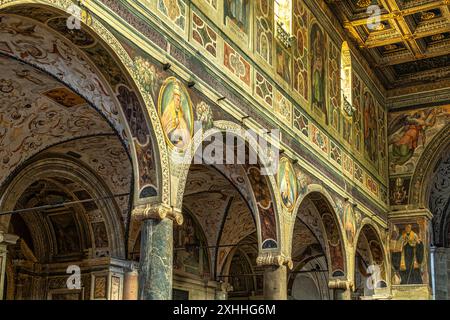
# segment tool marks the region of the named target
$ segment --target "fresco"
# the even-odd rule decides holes
[[[362,97],[361,99],[362,93],[362,82],[354,71],[352,74],[352,91],[353,121],[353,129],[354,145],[356,149],[361,152],[362,150],[361,146],[362,142],[361,143],[362,137],[362,114],[361,105]]]
[[[294,48],[294,76],[293,85],[295,90],[306,100],[308,100],[308,90],[309,86],[308,71],[308,38],[308,11],[301,0],[296,0],[293,4],[293,34],[296,36],[297,44]]]
[[[200,228],[189,214],[184,213],[184,220],[183,225],[174,227],[173,233],[174,241],[174,252],[173,265],[175,270],[192,274],[199,276],[210,273],[208,262],[208,256],[205,248],[206,244]]]
[[[260,168],[257,166],[251,165],[253,166],[246,166],[248,178],[252,187],[257,204],[259,213],[261,232],[262,249],[274,249],[278,247],[277,236],[275,210],[268,184],[265,176],[261,175]]]
[[[390,172],[393,174],[400,174],[413,173],[416,165],[427,144],[431,142],[434,137],[450,120],[450,105],[424,109],[418,109],[406,112],[389,113],[389,144]]]
[[[180,81],[173,77],[169,77],[164,83],[160,91],[158,103],[159,113],[164,133],[165,131],[166,138],[170,146],[177,149],[177,151],[184,151],[190,143],[192,138],[194,122],[193,117],[192,103],[189,94],[186,89]]]
[[[249,0],[224,0],[224,13],[225,25],[229,26],[230,25],[242,32],[248,35],[250,26],[250,4]]]
[[[290,211],[292,211],[296,203],[297,195],[298,197],[297,188],[297,184],[295,172],[291,163],[288,158],[282,158],[280,161],[278,175],[278,180],[280,192],[281,197],[283,205]]]
[[[317,24],[314,24],[311,29],[310,34],[310,40],[311,60],[310,64],[311,68],[310,74],[312,81],[312,92],[311,101],[313,110],[318,110],[325,119],[325,121],[328,125],[328,121],[326,105],[325,71],[326,67],[326,54],[325,37],[323,32]]]
[[[353,245],[355,241],[356,233],[357,230],[355,213],[352,204],[347,204],[344,209],[343,214],[343,220],[344,228],[346,233],[347,239],[350,245]]]
[[[364,142],[364,149],[366,158],[370,161],[377,167],[378,163],[378,136],[377,109],[375,104],[374,99],[369,91],[365,91],[363,97],[363,108],[364,130],[363,134]]]
[[[168,18],[172,22],[177,26],[183,30],[185,29],[186,21],[186,12],[187,10],[186,5],[183,0],[158,0],[158,10]]]
[[[291,61],[289,53],[285,50],[284,51],[283,47],[278,44],[277,43],[276,50],[276,70],[278,75],[281,76],[286,83],[290,84],[291,78]]]
[[[400,285],[417,284],[423,284],[424,280],[423,277],[425,272],[425,248],[423,236],[419,224],[411,222],[412,223],[403,223],[394,225],[391,231],[391,242],[390,246],[392,266],[392,284]]]
[[[273,2],[269,1],[261,0],[257,0],[255,5],[256,35],[256,51],[268,64],[272,65],[273,60],[272,56],[273,40]]]

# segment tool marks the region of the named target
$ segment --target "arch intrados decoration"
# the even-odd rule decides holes
[[[336,207],[333,199],[329,193],[320,185],[308,185],[308,192],[298,199],[293,211],[298,217],[300,214],[300,209],[305,199],[311,200],[316,208],[319,215],[323,239],[329,245],[325,245],[327,261],[329,268],[329,278],[345,278],[347,274],[347,259],[343,228],[342,224],[334,208]],[[291,235],[293,234],[294,228],[294,223],[291,228]]]
[[[258,208],[258,212],[254,209],[251,210],[256,219],[256,227],[258,236],[259,252],[263,253],[281,252],[279,217],[279,213],[281,212],[280,203],[276,197],[278,188],[276,180],[274,175],[266,175],[263,180],[259,180],[261,167],[271,162],[264,156],[267,151],[262,149],[254,138],[245,134],[245,130],[237,124],[227,121],[214,121],[214,128],[209,130],[205,133],[199,132],[195,134],[189,149],[182,157],[181,164],[175,165],[179,167],[172,170],[179,173],[177,178],[178,182],[178,188],[176,193],[175,208],[182,208],[183,199],[190,166],[194,159],[197,150],[201,147],[205,140],[218,133],[232,135],[245,142],[247,147],[258,155],[258,165],[243,165],[246,172],[246,181],[245,185],[249,187],[252,199],[249,203],[250,208]],[[263,192],[269,196],[271,200],[269,204],[260,204],[255,194],[255,190]],[[270,228],[261,227],[264,225],[268,226],[270,222]],[[257,173],[254,175],[249,175],[253,172]],[[220,171],[219,167],[215,166],[216,169]],[[266,224],[262,223],[265,218]],[[269,246],[264,245],[271,242]],[[272,221],[268,222],[269,218]]]
[[[362,222],[360,227],[355,238],[356,239],[353,257],[354,261],[356,261],[356,256],[358,253],[358,247],[361,241],[365,240],[369,250],[370,256],[370,262],[372,265],[376,265],[380,267],[381,279],[387,286],[389,282],[387,266],[388,266],[387,261],[388,255],[386,251],[382,244],[382,239],[380,231],[377,225],[374,224],[373,221],[366,217]],[[376,268],[368,271],[368,273],[372,272],[376,272]],[[378,250],[378,253],[374,252],[374,250]],[[376,256],[381,253],[381,257]],[[356,272],[356,265],[355,270]]]
[[[420,157],[411,180],[409,199],[410,204],[426,208],[428,207],[428,202],[430,191],[430,182],[433,177],[433,172],[444,153],[450,151],[450,124],[448,124],[438,132],[433,139],[425,149]]]
[[[109,197],[113,196],[105,184],[89,169],[80,164],[74,160],[66,157],[53,156],[40,160],[36,160],[21,170],[11,182],[0,199],[0,212],[8,212],[14,210],[18,201],[24,192],[35,182],[53,177],[64,178],[73,181],[85,190],[95,199]],[[118,206],[114,201],[104,200],[102,206],[98,206],[105,226],[109,245],[109,255],[120,258],[125,256],[125,233],[123,224],[119,222],[121,218]],[[8,230],[11,216],[8,215],[0,217],[0,226],[3,226],[4,230]]]
[[[131,82],[129,86],[137,89],[138,94],[136,96],[142,106],[139,109],[149,125],[148,129],[150,137],[150,146],[146,145],[148,150],[142,150],[143,148],[131,151],[131,156],[133,160],[134,171],[140,178],[138,167],[143,167],[142,170],[148,170],[145,157],[139,157],[135,154],[141,151],[144,155],[148,154],[149,150],[153,150],[153,156],[159,158],[154,163],[156,169],[157,198],[165,204],[169,204],[169,189],[170,177],[168,165],[168,156],[161,126],[157,112],[150,94],[145,89],[139,74],[133,62],[119,42],[98,20],[93,17],[90,26],[83,24],[83,28],[87,28],[89,34],[94,37],[103,44],[109,54],[117,64],[121,70],[126,70],[124,77]],[[66,17],[68,8],[74,3],[69,0],[62,0],[56,1],[50,0],[42,1],[38,4],[19,0],[16,1],[12,0],[0,5],[0,14],[5,14],[5,10],[29,5],[35,8],[43,8],[44,12],[51,11],[55,11]],[[136,190],[141,191],[141,197],[149,196],[154,197],[153,192],[145,192],[146,186],[140,188],[137,184],[139,179],[135,179]],[[133,137],[129,127],[125,124],[125,131],[120,133],[120,137]],[[136,192],[134,198],[135,202],[143,202],[144,200],[139,198],[139,192]],[[134,144],[139,146],[135,134],[133,141],[128,141],[130,145]],[[151,144],[152,141],[157,141],[155,145]],[[120,113],[122,119],[124,118],[124,114]],[[103,77],[101,71],[99,76]]]
[[[231,267],[233,260],[234,256],[239,252],[245,257],[246,261],[251,268],[256,265],[255,261],[252,262],[249,258],[247,252],[242,248],[248,247],[257,252],[259,247],[252,242],[253,238],[258,236],[254,233],[252,233],[245,238],[240,241],[238,246],[235,246],[228,254],[225,259],[225,260],[220,269],[218,269],[216,274],[216,278],[220,278],[222,276],[230,276]],[[229,277],[224,281],[228,282]]]

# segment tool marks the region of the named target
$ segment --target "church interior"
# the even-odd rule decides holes
[[[450,300],[450,0],[435,0],[1,0],[0,5],[0,300]]]

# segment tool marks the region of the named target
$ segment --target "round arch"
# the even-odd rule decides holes
[[[74,182],[88,192],[93,199],[105,199],[102,206],[98,206],[100,210],[105,227],[109,246],[109,254],[113,257],[125,259],[125,232],[123,224],[120,221],[120,211],[114,201],[105,200],[114,197],[106,184],[93,172],[76,161],[67,157],[59,156],[49,156],[43,159],[34,161],[22,169],[11,182],[0,200],[0,212],[9,212],[14,210],[17,202],[21,196],[33,183],[50,178],[54,177],[66,179]],[[11,220],[11,215],[5,215],[0,218],[1,224],[7,231]]]
[[[300,212],[300,209],[306,199],[310,199],[316,207],[320,220],[320,229],[323,239],[329,270],[329,278],[344,278],[348,276],[348,258],[344,238],[344,228],[335,210],[336,206],[334,201],[328,191],[323,188],[323,186],[315,184],[308,185],[308,190],[303,196],[298,199],[293,211],[303,222]],[[293,239],[293,235],[295,224],[291,224],[290,239]]]
[[[439,131],[430,143],[425,149],[417,164],[411,181],[409,199],[410,204],[421,207],[428,207],[428,200],[430,192],[430,184],[433,174],[432,174],[437,165],[442,159],[443,154],[450,149],[450,124],[448,124]]]
[[[244,129],[237,124],[229,121],[214,121],[214,128],[205,132],[201,132],[194,133],[194,137],[188,150],[178,162],[172,159],[172,172],[178,172],[177,177],[172,177],[177,183],[172,182],[174,198],[174,207],[181,210],[183,202],[183,197],[189,172],[190,166],[196,155],[196,151],[201,147],[204,141],[217,134],[224,134],[231,135],[243,141],[249,149],[257,155],[258,165],[243,165],[247,174],[245,184],[248,188],[246,197],[252,212],[256,219],[256,225],[260,254],[273,253],[281,254],[282,246],[281,239],[283,239],[282,232],[279,223],[282,210],[280,202],[277,183],[274,174],[267,174],[264,179],[256,181],[252,172],[257,172],[259,177],[263,169],[271,166],[271,162],[266,155],[268,150],[263,150],[255,138],[250,135],[246,134]],[[260,205],[257,193],[270,195],[271,202],[268,207]],[[267,230],[264,230],[268,220],[273,222]],[[268,238],[263,234],[274,234],[276,239]],[[264,243],[271,239],[273,243],[266,247]]]
[[[82,26],[88,30],[89,34],[97,39],[104,46],[107,53],[119,67],[123,73],[123,77],[129,81],[120,87],[125,96],[123,102],[119,96],[113,95],[115,101],[122,105],[117,112],[116,116],[122,120],[123,126],[122,130],[115,128],[121,138],[129,137],[127,149],[133,161],[133,170],[135,174],[135,187],[134,202],[144,202],[143,198],[154,197],[165,204],[169,204],[170,177],[168,156],[161,126],[157,112],[150,94],[145,88],[140,75],[144,70],[137,68],[120,43],[104,25],[92,16],[92,24]],[[69,9],[74,3],[69,0],[54,1],[48,0],[41,1],[37,4],[31,1],[11,0],[0,5],[0,14],[7,14],[8,10],[31,7],[50,11],[54,11],[63,16],[69,15]],[[144,156],[153,150],[156,169],[157,196],[153,191],[148,192],[149,185],[141,185],[140,179],[148,168],[148,157]],[[146,128],[150,141],[142,146],[139,142],[142,129],[136,126],[140,122],[126,116],[134,112],[140,112],[141,120],[145,118]],[[79,93],[84,92],[75,86],[70,81],[66,81],[58,74],[34,63],[33,66],[40,69]],[[135,102],[134,110],[123,110],[124,100],[126,103]],[[86,99],[98,112],[98,101],[94,99]],[[136,88],[136,92],[129,93]],[[14,57],[14,53],[9,55]],[[101,74],[100,78],[104,79]],[[142,156],[138,156],[139,152]]]
[[[368,250],[369,257],[364,275],[365,274],[373,275],[372,280],[378,281],[378,284],[374,284],[374,287],[380,288],[389,286],[390,282],[390,269],[388,268],[389,257],[388,253],[383,245],[380,229],[370,218],[365,218],[361,221],[361,225],[356,234],[355,250],[353,260],[354,258],[355,274],[358,268],[357,263],[357,256],[361,246],[361,241],[365,240],[364,244]]]

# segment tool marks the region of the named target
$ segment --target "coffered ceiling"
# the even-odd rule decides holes
[[[327,0],[331,8],[353,39],[376,72],[387,89],[403,87],[426,82],[436,82],[450,77],[450,0]],[[368,10],[373,5],[378,5],[380,16],[379,22],[369,18],[377,12]]]

